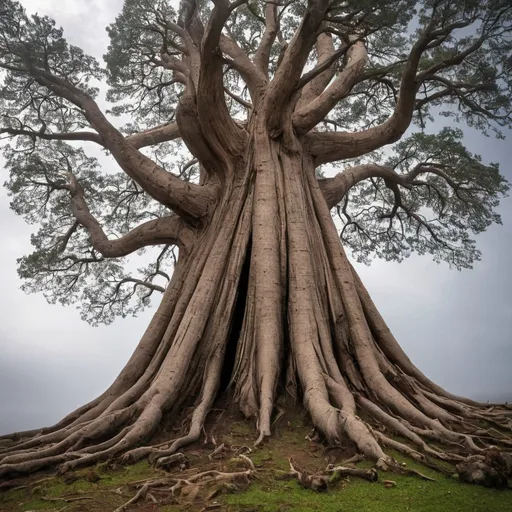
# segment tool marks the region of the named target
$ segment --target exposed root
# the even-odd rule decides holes
[[[166,457],[160,457],[157,461],[155,465],[155,469],[162,468],[167,470],[174,466],[178,464],[188,464],[188,460],[183,453],[176,453]]]
[[[182,494],[185,489],[190,490],[189,498],[198,492],[200,487],[217,483],[232,484],[238,487],[241,485],[245,486],[249,484],[251,478],[256,471],[255,466],[251,459],[244,455],[238,456],[246,465],[247,469],[243,471],[227,472],[223,472],[215,470],[208,470],[181,478],[171,476],[164,478],[146,480],[139,482],[134,482],[129,485],[138,487],[138,490],[133,497],[124,504],[116,509],[114,512],[124,512],[128,507],[141,500],[147,497],[151,497],[154,502],[158,502],[154,496],[150,495],[150,491],[157,493],[161,492],[175,496]],[[181,459],[175,454],[170,456],[175,460]]]
[[[256,471],[256,468],[253,461],[248,457],[245,455],[241,454],[237,456],[239,458],[245,462],[249,470]]]
[[[290,476],[296,477],[299,483],[305,488],[313,490],[317,492],[322,492],[327,490],[328,481],[328,477],[324,475],[311,475],[303,470],[299,470],[292,458],[289,459],[290,469]]]
[[[372,468],[368,470],[360,469],[353,467],[342,466],[338,466],[331,464],[327,466],[326,471],[328,473],[332,473],[330,480],[331,483],[341,478],[348,477],[355,477],[360,478],[366,480],[370,482],[376,482],[378,479],[378,474],[376,469]]]
[[[208,457],[211,461],[212,460],[219,455],[221,455],[226,451],[225,447],[226,448],[224,443],[222,443],[216,447],[213,452],[208,455]]]
[[[117,508],[114,512],[123,512],[131,505],[144,498],[147,494],[150,488],[150,484],[149,483],[142,485],[142,486],[133,497],[124,504]]]

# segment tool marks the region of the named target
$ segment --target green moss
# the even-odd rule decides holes
[[[49,501],[45,501],[36,499],[32,499],[34,500],[27,501],[20,505],[20,509],[18,509],[22,511],[43,510],[56,509],[56,505],[60,504],[55,502]],[[61,503],[65,504],[64,502]]]
[[[155,472],[154,468],[146,461],[143,461],[112,471],[104,471],[101,473],[102,483],[108,486],[120,486],[132,482],[145,479],[154,478],[158,476]]]
[[[253,423],[249,421],[240,421],[232,423],[230,430],[231,434],[235,436],[254,436],[255,432]]]
[[[501,491],[463,484],[454,479],[442,475],[398,453],[390,451],[390,455],[406,463],[407,468],[414,469],[437,480],[432,482],[422,480],[417,477],[380,472],[380,481],[388,479],[397,483],[395,487],[387,488],[380,482],[372,484],[356,478],[346,479],[334,484],[327,493],[320,494],[303,488],[295,481],[275,479],[273,474],[267,470],[243,493],[223,496],[220,499],[225,506],[226,512],[241,512],[250,510],[256,512],[283,512],[288,510],[296,512],[350,512],[354,510],[358,512],[394,512],[398,511],[433,512],[504,512],[512,511],[512,490]],[[274,464],[279,467],[287,463],[287,459],[276,459],[282,450],[276,450],[274,454]],[[358,467],[371,467],[372,463],[364,460]]]
[[[343,481],[326,493],[320,494],[304,489],[296,481],[256,481],[244,493],[222,496],[222,500],[229,512],[249,510],[261,512],[282,512],[288,510],[296,512],[349,512],[355,510],[359,512],[393,512],[397,511],[434,512],[441,510],[445,512],[506,512],[512,509],[512,492],[487,489],[481,487],[465,485],[446,477],[438,477],[438,482],[426,482],[414,477],[394,475],[383,475],[396,482],[396,487],[386,488],[380,483],[371,484],[362,480],[354,479]]]

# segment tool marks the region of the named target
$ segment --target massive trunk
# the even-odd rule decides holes
[[[451,395],[430,381],[411,363],[390,332],[346,256],[316,178],[314,162],[294,135],[272,138],[255,114],[248,129],[249,139],[244,156],[238,159],[235,168],[222,177],[222,196],[210,222],[198,231],[193,243],[181,253],[174,275],[152,320],[131,359],[111,387],[102,395],[47,430],[21,433],[22,439],[0,451],[0,476],[34,471],[47,466],[61,465],[63,471],[120,455],[131,461],[149,455],[154,458],[165,456],[198,439],[207,415],[219,393],[228,392],[234,404],[248,416],[256,418],[256,444],[271,434],[271,416],[280,397],[303,404],[315,426],[332,444],[349,437],[365,456],[387,466],[394,464],[382,447],[389,446],[425,461],[435,458],[455,462],[496,442],[508,443],[498,431],[480,429],[476,424],[483,420],[505,427],[505,410],[485,411],[480,404]],[[164,448],[149,446],[151,437],[162,421],[171,421],[189,404],[193,404],[188,434]],[[414,449],[391,439],[374,425],[407,439]],[[458,453],[428,446],[432,439],[440,445],[458,445]],[[368,423],[359,418],[359,411],[364,411]]]

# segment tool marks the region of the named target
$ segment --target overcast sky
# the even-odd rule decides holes
[[[512,400],[512,346],[510,330],[512,326],[512,271],[510,267],[512,248],[512,197],[502,203],[503,226],[494,226],[477,239],[484,258],[470,271],[458,272],[432,262],[428,256],[413,256],[401,264],[376,261],[369,267],[355,265],[371,294],[397,338],[414,362],[431,378],[452,392],[484,400]],[[3,244],[0,256],[0,433],[39,427],[55,422],[72,409],[97,396],[111,383],[131,354],[151,316],[149,310],[135,319],[120,319],[108,327],[93,328],[82,321],[74,308],[47,304],[42,295],[25,295],[19,288],[21,284],[16,272],[16,258],[30,251],[29,237],[33,228],[9,210],[9,201],[3,188],[0,192],[0,236]],[[105,52],[108,42],[105,26],[112,21],[121,8],[122,0],[22,0],[28,11],[51,15],[63,26],[68,40],[98,58]],[[500,162],[504,174],[512,181],[510,142],[486,138],[469,130],[465,141],[471,151],[483,155],[484,160]],[[0,168],[0,182],[7,177]]]

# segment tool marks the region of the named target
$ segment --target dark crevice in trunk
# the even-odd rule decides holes
[[[239,280],[235,304],[231,322],[230,330],[227,341],[219,389],[219,393],[223,392],[228,388],[232,375],[235,363],[238,343],[242,327],[247,298],[250,269],[251,252],[252,238],[249,238],[247,250],[241,272]]]
[[[286,283],[283,295],[283,346],[281,367],[282,369],[278,383],[278,394],[284,396],[288,399],[291,394],[287,388],[288,384],[287,379],[288,364],[293,364],[293,362],[289,359],[293,357],[291,346],[289,325],[288,318],[288,308],[290,291],[289,290],[289,270],[288,265],[286,263],[284,281]],[[296,387],[293,391],[295,392],[295,396],[292,397],[295,403],[301,394],[299,381],[295,370]],[[285,244],[286,255],[287,259],[289,252],[288,242],[287,238]]]

